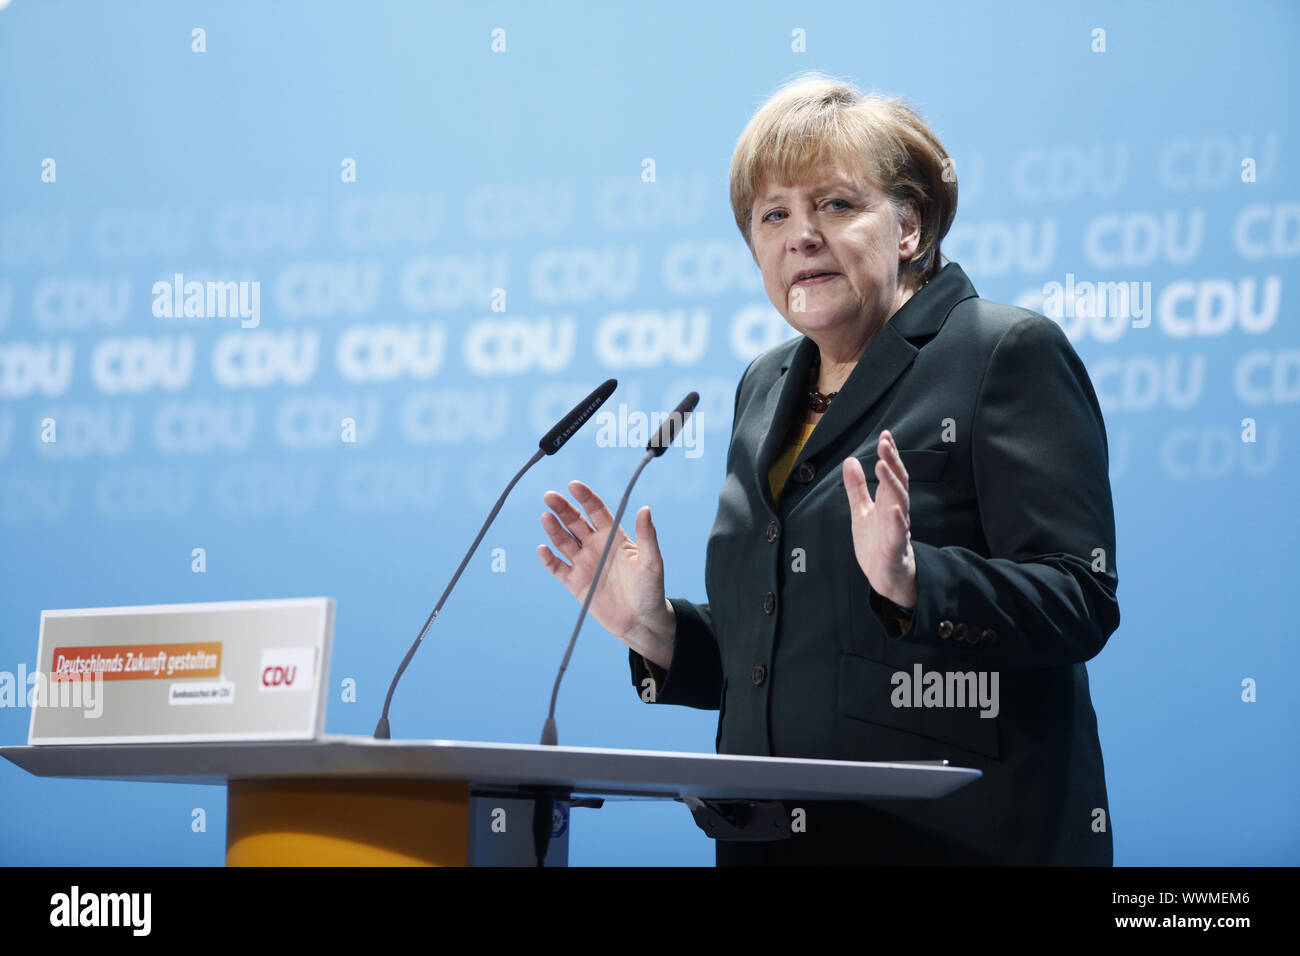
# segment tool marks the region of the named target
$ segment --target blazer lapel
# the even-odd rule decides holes
[[[910,365],[919,350],[891,328],[892,319],[873,336],[861,358],[817,425],[799,456],[799,460],[815,456],[861,419],[877,402]]]
[[[927,339],[938,333],[955,304],[978,294],[957,263],[949,263],[933,280],[910,298],[873,336],[855,368],[818,423],[795,464],[817,455],[863,418],[911,364],[924,342],[913,344],[913,339]],[[766,431],[755,460],[755,478],[771,511],[777,511],[766,477],[796,420],[801,421],[805,411],[809,371],[818,350],[814,342],[804,335],[767,393],[764,417]]]
[[[805,336],[800,339],[788,364],[782,365],[780,373],[768,391],[763,419],[765,433],[755,460],[755,476],[765,499],[772,510],[776,511],[766,476],[779,454],[787,436],[796,419],[801,419],[806,405],[808,375],[818,348],[812,340]]]

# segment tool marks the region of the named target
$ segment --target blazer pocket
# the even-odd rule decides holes
[[[910,483],[938,481],[942,478],[949,455],[949,451],[928,449],[908,450],[900,449],[900,455]],[[858,456],[863,466],[868,483],[878,482],[875,476],[875,466],[880,457],[874,453],[867,456]]]
[[[724,678],[724,682],[719,705],[719,715],[718,726],[715,738],[715,753],[721,753],[720,749],[720,744],[723,726],[723,720],[725,716],[728,678]]]
[[[921,706],[895,707],[892,702],[896,687],[893,677],[900,669],[871,659],[845,654],[840,657],[837,694],[837,712],[841,715],[913,734],[994,758],[999,757],[998,718],[982,718],[978,699],[964,707],[927,707]],[[909,684],[915,674],[907,669]],[[947,672],[941,672],[944,676],[946,686]]]

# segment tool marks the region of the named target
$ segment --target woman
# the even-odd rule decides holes
[[[635,541],[622,531],[590,611],[629,647],[633,685],[652,702],[720,710],[717,752],[869,761],[942,760],[983,771],[982,778],[943,799],[804,804],[806,829],[778,842],[717,842],[718,864],[1111,864],[1112,844],[1103,766],[1085,666],[1119,624],[1107,443],[1102,418],[1087,372],[1059,326],[1038,314],[981,300],[956,262],[941,266],[940,243],[955,215],[957,187],[948,155],[931,130],[905,105],[816,75],[784,87],[757,112],[739,139],[731,165],[731,202],[772,303],[801,335],[755,358],[739,381],[725,483],[706,553],[707,605],[665,597],[659,547],[648,507],[637,512]],[[613,520],[591,489],[576,480],[568,486],[586,518],[562,495],[548,491],[543,526],[563,560],[539,545],[544,565],[581,600]]]

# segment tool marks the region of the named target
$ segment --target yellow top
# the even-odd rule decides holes
[[[778,501],[789,474],[795,462],[816,426],[815,424],[799,423],[789,436],[784,451],[769,470],[769,479],[774,501]],[[647,670],[654,682],[654,686],[650,690],[651,700],[666,680],[667,671],[641,655]]]
[[[774,502],[779,502],[780,497],[795,462],[815,429],[816,424],[798,423],[796,427],[792,430],[782,453],[770,468],[768,476]],[[667,671],[642,656],[647,670],[654,682],[654,686],[650,689],[651,701],[666,679]],[[910,616],[898,616],[888,606],[885,612],[886,617],[898,620],[905,634],[910,630]]]
[[[770,469],[768,478],[774,502],[779,502],[780,497],[793,466],[817,424],[799,423],[788,438],[784,451]]]

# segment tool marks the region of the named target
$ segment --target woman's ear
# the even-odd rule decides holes
[[[916,254],[920,245],[922,225],[919,207],[915,199],[903,199],[897,207],[899,211],[898,218],[900,229],[899,252],[899,271],[900,281],[914,292],[924,285],[923,273],[928,271],[928,256],[926,261],[916,261]]]
[[[914,257],[921,241],[922,222],[918,204],[914,199],[909,198],[902,201],[899,218],[900,230],[900,241],[899,250],[900,260],[909,260]]]

